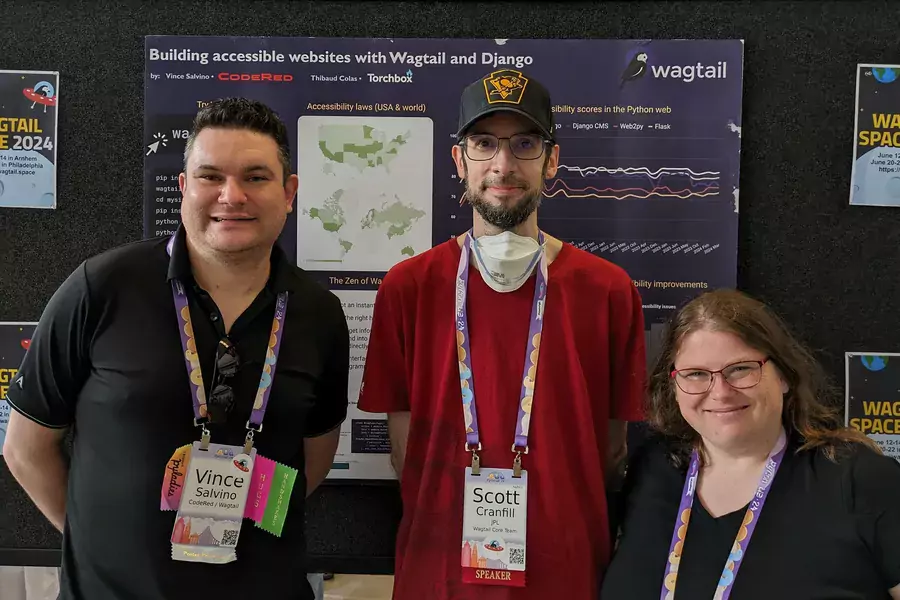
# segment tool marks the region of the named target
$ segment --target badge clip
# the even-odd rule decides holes
[[[202,426],[201,444],[200,449],[203,450],[208,450],[211,436],[210,431],[206,427],[204,423]]]
[[[523,450],[517,449],[515,445],[513,445],[512,449],[516,454],[513,464],[513,478],[520,478],[522,474],[522,461],[521,457],[523,453],[528,454],[528,447],[526,446]]]
[[[472,453],[472,458],[471,473],[476,476],[480,475],[480,458],[476,451],[481,451],[481,446],[480,442],[476,448],[470,448],[467,443],[466,449]]]
[[[254,434],[257,432],[261,432],[263,427],[262,423],[257,424],[253,424],[249,419],[246,424],[247,434],[245,439],[244,452],[245,454],[249,454],[253,446]]]

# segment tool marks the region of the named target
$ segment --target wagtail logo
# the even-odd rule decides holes
[[[647,70],[648,53],[644,51],[640,51],[634,56],[624,70],[621,76],[620,89],[628,82],[637,80],[644,76]]]
[[[512,70],[502,70],[491,73],[490,77],[484,80],[484,85],[487,102],[490,104],[499,103],[506,103],[519,104],[525,89],[529,81],[521,72]]]
[[[713,65],[706,65],[699,62],[692,65],[667,65],[661,66],[651,65],[651,70],[654,78],[663,78],[680,79],[685,82],[691,82],[701,79],[723,79],[727,77],[727,61],[720,61]]]

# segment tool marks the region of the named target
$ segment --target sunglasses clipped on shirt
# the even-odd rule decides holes
[[[234,404],[234,393],[232,387],[226,382],[235,375],[239,368],[240,362],[236,347],[226,338],[222,338],[217,346],[217,351],[211,388],[207,401],[207,410],[209,421],[213,423],[221,423],[225,421]]]

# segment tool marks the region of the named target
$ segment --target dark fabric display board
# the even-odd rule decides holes
[[[474,38],[671,39],[745,39],[738,245],[738,287],[769,303],[814,350],[838,385],[843,385],[844,351],[893,351],[900,313],[886,309],[900,293],[895,268],[900,231],[900,213],[889,208],[849,206],[857,62],[897,64],[896,44],[900,2],[568,2],[522,3],[312,2],[274,1],[247,4],[227,2],[96,2],[65,3],[6,0],[0,22],[0,69],[60,71],[56,210],[0,209],[0,321],[37,321],[51,294],[82,260],[111,247],[142,238],[144,150],[144,35]],[[310,570],[345,573],[391,574],[400,503],[396,482],[327,482],[308,502]],[[59,565],[60,539],[2,464],[0,468],[0,564]]]

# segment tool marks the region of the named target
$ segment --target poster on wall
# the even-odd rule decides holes
[[[900,461],[900,353],[880,353],[859,352],[845,354],[846,386],[845,409],[845,425],[859,430],[879,445],[883,453]]]
[[[10,407],[5,400],[8,388],[15,383],[15,376],[29,346],[31,338],[37,323],[31,322],[0,322],[0,453],[2,453],[2,446],[5,439],[6,431],[9,418]]]
[[[900,206],[900,108],[900,65],[874,64],[857,64],[854,150],[851,174],[850,205],[886,206],[891,207]]]
[[[743,41],[739,40],[619,40],[387,39],[150,36],[145,39],[144,237],[169,236],[179,227],[181,198],[177,181],[194,114],[210,100],[239,95],[263,101],[277,111],[288,127],[293,163],[302,184],[279,243],[293,259],[341,298],[351,331],[351,405],[330,479],[392,479],[385,417],[356,410],[375,295],[382,277],[394,265],[470,229],[473,209],[458,202],[463,191],[451,155],[459,115],[458,99],[464,87],[489,73],[498,92],[535,78],[551,91],[560,163],[557,175],[546,183],[539,221],[543,231],[627,269],[642,296],[650,361],[665,322],[678,305],[706,290],[736,286],[737,239],[742,98]]]
[[[18,71],[0,70],[0,208],[30,208],[55,209],[57,205],[57,144],[59,73],[47,71]]]

